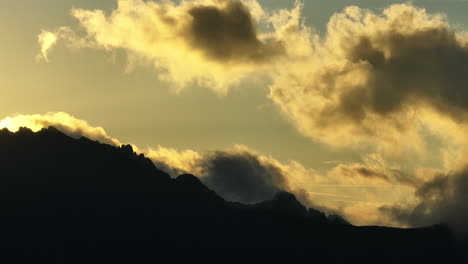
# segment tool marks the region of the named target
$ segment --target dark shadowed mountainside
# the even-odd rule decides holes
[[[271,200],[252,205],[228,202],[209,189],[193,175],[184,174],[173,180],[142,155],[135,154],[130,146],[114,147],[84,138],[76,139],[67,136],[51,126],[36,133],[24,127],[15,133],[0,129],[0,226],[1,256],[13,260],[6,262],[51,263],[136,263],[166,261],[178,262],[184,259],[197,260],[208,263],[244,262],[329,263],[415,263],[450,262],[466,260],[464,248],[461,242],[454,240],[448,228],[442,225],[416,229],[403,229],[379,227],[354,227],[338,216],[326,217],[322,212],[306,208],[291,194],[279,191]]]

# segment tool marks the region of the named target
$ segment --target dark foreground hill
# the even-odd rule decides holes
[[[228,262],[261,263],[277,262],[336,263],[447,263],[464,260],[464,247],[455,241],[447,227],[442,225],[417,229],[400,229],[380,227],[357,227],[327,218],[319,211],[304,208],[290,193],[278,193],[272,200],[253,205],[245,205],[227,202],[206,187],[193,175],[182,175],[173,180],[142,155],[136,155],[130,146],[116,147],[98,143],[85,138],[73,139],[51,127],[35,133],[24,128],[15,133],[0,129],[0,257],[10,259],[3,262],[43,263],[156,263],[177,262],[185,259],[194,262],[224,263]]]

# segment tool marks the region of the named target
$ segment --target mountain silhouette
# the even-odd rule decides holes
[[[142,154],[137,155],[129,144],[117,148],[82,137],[78,139],[67,136],[52,126],[35,133],[25,127],[14,133],[4,129],[0,131],[0,234],[1,256],[11,259],[7,263],[19,262],[26,263],[153,263],[165,260],[176,262],[184,260],[201,261],[207,263],[246,262],[295,263],[301,261],[313,263],[423,263],[465,261],[465,245],[454,239],[449,229],[444,225],[413,229],[404,229],[380,227],[355,227],[339,216],[328,216],[316,210],[304,207],[292,193],[278,192],[272,200],[250,205],[227,201],[208,188],[196,176],[184,174],[172,179]]]

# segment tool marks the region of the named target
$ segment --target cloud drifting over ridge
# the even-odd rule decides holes
[[[390,206],[394,201],[412,194],[413,189],[399,179],[394,172],[398,169],[387,164],[377,155],[372,155],[365,159],[362,163],[340,164],[323,175],[294,161],[281,162],[272,157],[261,154],[245,146],[237,145],[230,149],[201,153],[191,150],[179,151],[165,147],[142,149],[132,145],[134,150],[139,153],[143,153],[154,162],[157,167],[167,172],[174,177],[184,173],[192,173],[199,177],[203,182],[228,200],[252,203],[272,198],[277,191],[284,190],[295,194],[298,199],[306,205],[332,213],[339,213],[356,224],[384,224],[399,225],[386,213],[378,209],[385,205]],[[22,126],[28,127],[34,131],[53,126],[65,133],[76,138],[83,136],[105,143],[119,146],[123,144],[118,140],[109,136],[103,128],[91,126],[88,122],[76,118],[63,112],[40,115],[18,115],[0,120],[0,128],[7,128],[12,131],[16,131]],[[361,174],[363,170],[379,176],[371,177]],[[342,173],[345,169],[348,173]]]
[[[101,127],[93,127],[86,121],[78,119],[64,112],[51,112],[44,115],[37,114],[29,115],[17,115],[0,120],[0,129],[5,128],[15,133],[21,127],[27,127],[33,131],[36,132],[44,128],[48,128],[49,126],[53,126],[71,137],[78,138],[82,136],[105,143],[116,146],[123,145],[120,141],[107,135],[106,131]]]
[[[466,191],[468,187],[468,168],[464,167],[459,170],[447,173],[439,173],[432,175],[432,179],[426,182],[417,188],[415,193],[419,201],[414,205],[404,205],[398,204],[383,206],[379,209],[385,214],[387,214],[397,222],[404,223],[410,226],[425,226],[437,223],[443,223],[447,224],[460,234],[464,235],[468,234],[468,215],[467,211],[468,205],[468,194]]]
[[[174,176],[181,173],[193,173],[200,177],[206,185],[220,194],[227,200],[248,203],[252,203],[267,200],[272,198],[276,192],[283,190],[301,194],[297,187],[293,185],[287,178],[282,164],[270,157],[263,156],[244,146],[237,145],[231,149],[200,154],[190,150],[179,152],[160,147],[155,150],[149,150],[147,155],[158,165],[162,168],[177,168],[182,165],[179,170],[172,170]]]
[[[162,147],[147,150],[146,155],[152,159],[158,167],[170,172],[173,177],[183,173],[195,173],[208,186],[229,200],[251,203],[269,199],[279,190],[284,190],[295,194],[298,199],[305,205],[331,213],[338,213],[355,224],[375,224],[400,226],[401,224],[388,214],[379,209],[383,206],[389,206],[395,203],[413,201],[414,186],[419,183],[406,176],[398,168],[388,164],[377,154],[369,155],[360,163],[341,163],[323,173],[306,167],[295,161],[281,162],[270,156],[263,155],[245,146],[237,145],[231,149],[200,153],[190,150],[179,151]]]

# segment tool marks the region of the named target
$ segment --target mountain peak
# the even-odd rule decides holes
[[[44,128],[40,131],[43,131],[51,133],[64,133],[60,131],[60,130],[53,126],[49,126],[46,128]]]
[[[175,180],[179,182],[182,182],[192,184],[202,184],[202,183],[199,178],[191,174],[180,174]]]
[[[274,195],[273,200],[289,202],[296,203],[296,202],[299,203],[297,200],[295,195],[291,193],[284,191],[279,191]]]
[[[35,133],[30,129],[31,128],[26,127],[19,127],[18,131],[14,134],[23,135],[31,135]]]

